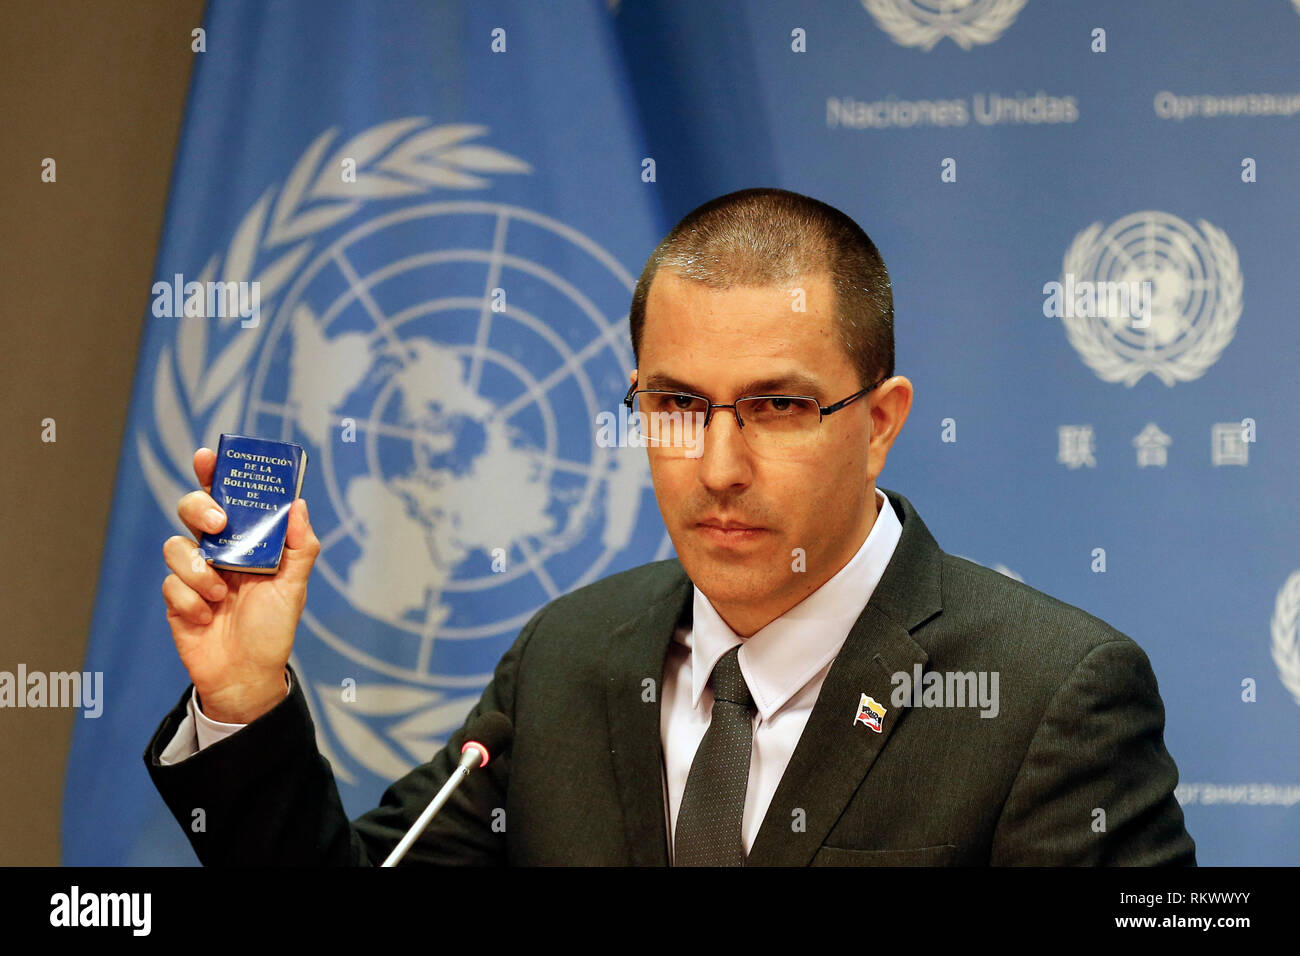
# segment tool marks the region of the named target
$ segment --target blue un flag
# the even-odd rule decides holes
[[[105,672],[113,705],[101,719],[79,722],[67,775],[63,838],[65,863],[98,865],[193,862],[192,851],[143,771],[140,754],[158,721],[188,682],[171,642],[158,589],[161,541],[180,531],[175,502],[193,487],[192,452],[226,432],[297,441],[311,456],[302,493],[323,543],[292,657],[350,815],[373,807],[386,784],[431,757],[461,722],[522,625],[543,603],[602,576],[670,553],[641,452],[593,442],[596,424],[619,407],[633,364],[626,316],[639,267],[660,233],[631,97],[609,11],[602,4],[570,5],[559,19],[543,5],[210,3],[190,94],[120,462],[86,668]],[[193,283],[230,292],[223,314],[185,314]]]

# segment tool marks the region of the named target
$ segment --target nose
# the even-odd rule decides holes
[[[752,456],[734,409],[728,408],[714,408],[708,426],[699,438],[703,443],[699,460],[699,476],[702,483],[711,490],[719,491],[749,484],[752,480]]]

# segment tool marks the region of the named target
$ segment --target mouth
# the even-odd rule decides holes
[[[766,533],[767,529],[728,519],[710,518],[695,524],[693,528],[707,540],[720,545],[739,545],[753,542]]]

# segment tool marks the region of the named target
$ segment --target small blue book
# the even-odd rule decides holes
[[[278,569],[286,538],[290,507],[299,494],[307,462],[306,450],[295,443],[222,433],[218,445],[211,495],[228,518],[222,531],[202,534],[200,548],[207,562],[215,568],[251,573],[274,574]]]

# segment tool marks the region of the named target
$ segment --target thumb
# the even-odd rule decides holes
[[[293,503],[290,514],[284,551],[281,560],[280,574],[287,582],[305,585],[321,546],[319,540],[311,527],[306,500],[300,498]]]

